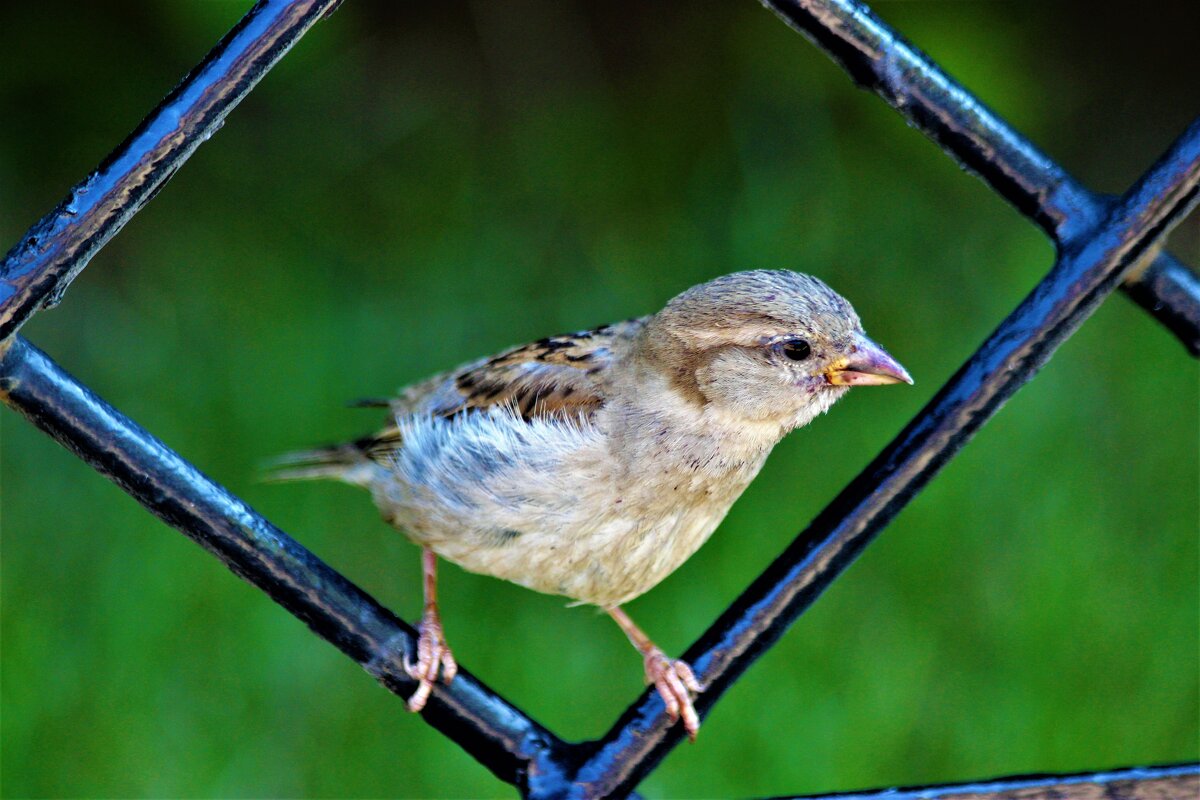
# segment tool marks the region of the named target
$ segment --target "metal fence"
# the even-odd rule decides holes
[[[684,654],[708,688],[696,702],[702,717],[1015,391],[1025,384],[1110,293],[1119,287],[1174,334],[1193,355],[1200,356],[1200,279],[1160,247],[1166,235],[1200,200],[1200,119],[1196,120],[1124,195],[1110,198],[1088,191],[855,0],[768,0],[767,6],[837,61],[858,84],[875,92],[1043,230],[1055,243],[1058,259],[1048,274],[898,436],[845,488]],[[14,245],[0,268],[0,398],[116,483],[153,513],[203,546],[404,698],[416,687],[402,665],[416,645],[413,629],[142,428],[91,392],[16,332],[35,312],[58,301],[75,275],[221,124],[224,117],[307,30],[337,6],[338,0],[262,0],[104,162]],[[528,797],[606,797],[626,795],[681,741],[681,727],[668,724],[661,698],[648,688],[597,742],[569,743],[558,738],[463,669],[452,685],[437,687],[423,718]],[[1126,793],[1196,794],[1200,764],[1181,767],[923,790],[922,797],[979,792],[1072,795],[1074,788],[1132,786]]]

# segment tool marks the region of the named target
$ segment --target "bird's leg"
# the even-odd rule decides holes
[[[430,695],[440,669],[443,681],[448,685],[457,674],[457,665],[445,640],[437,604],[437,556],[430,548],[424,548],[422,554],[424,598],[424,610],[420,626],[416,664],[405,661],[405,668],[409,675],[420,683],[406,705],[410,711],[417,712],[423,709]]]
[[[702,692],[702,687],[688,664],[684,661],[669,659],[630,618],[620,607],[612,607],[605,609],[626,634],[632,644],[643,656],[646,682],[655,686],[665,704],[668,716],[673,722],[681,718],[690,740],[694,742],[701,723],[692,701],[692,694]]]

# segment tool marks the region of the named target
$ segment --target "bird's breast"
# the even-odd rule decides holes
[[[525,419],[498,412],[453,418],[410,420],[403,429],[404,445],[375,496],[386,517],[416,541],[466,569],[512,581],[529,588],[603,606],[621,604],[649,590],[683,563],[709,536],[762,465],[766,451],[747,458],[676,436],[652,436],[637,447],[620,446],[610,430],[587,420]]]

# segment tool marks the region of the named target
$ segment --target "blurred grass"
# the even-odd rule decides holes
[[[918,377],[916,389],[862,392],[783,444],[710,544],[630,611],[669,652],[680,652],[925,401],[1049,267],[1053,250],[1031,227],[755,3],[611,4],[522,0],[501,5],[350,3],[313,31],[77,281],[61,308],[38,316],[24,332],[65,367],[405,617],[420,608],[417,550],[379,522],[366,497],[344,486],[259,484],[257,465],[281,451],[364,432],[379,420],[341,406],[512,343],[652,311],[681,288],[734,269],[784,266],[818,274],[852,299],[869,327]],[[1198,758],[1198,407],[1197,370],[1174,341],[1126,299],[1111,300],[716,709],[696,745],[678,749],[642,787],[650,797],[741,796],[823,791]],[[512,793],[337,652],[12,413],[2,413],[1,764],[4,797],[504,796]],[[882,2],[879,11],[1089,185],[1120,192],[1200,109],[1188,4],[1152,4],[1135,16],[1068,4]],[[245,10],[245,2],[6,4],[0,12],[0,234],[10,243],[109,151]],[[461,661],[563,737],[597,737],[639,688],[640,667],[615,625],[589,610],[452,568],[444,570],[445,624]],[[1200,226],[1193,217],[1173,238],[1177,254],[1200,264]]]

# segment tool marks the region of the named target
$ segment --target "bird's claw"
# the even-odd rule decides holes
[[[457,664],[447,644],[436,609],[426,609],[420,627],[417,650],[417,660],[415,664],[406,659],[404,666],[408,675],[418,681],[418,687],[407,702],[408,709],[413,712],[419,712],[424,708],[440,671],[443,682],[449,684],[457,673]]]
[[[654,685],[664,702],[669,719],[673,722],[681,719],[690,740],[695,741],[700,725],[700,721],[692,700],[692,696],[701,692],[703,688],[689,665],[681,660],[672,660],[656,647],[645,653],[644,660],[646,683]]]

